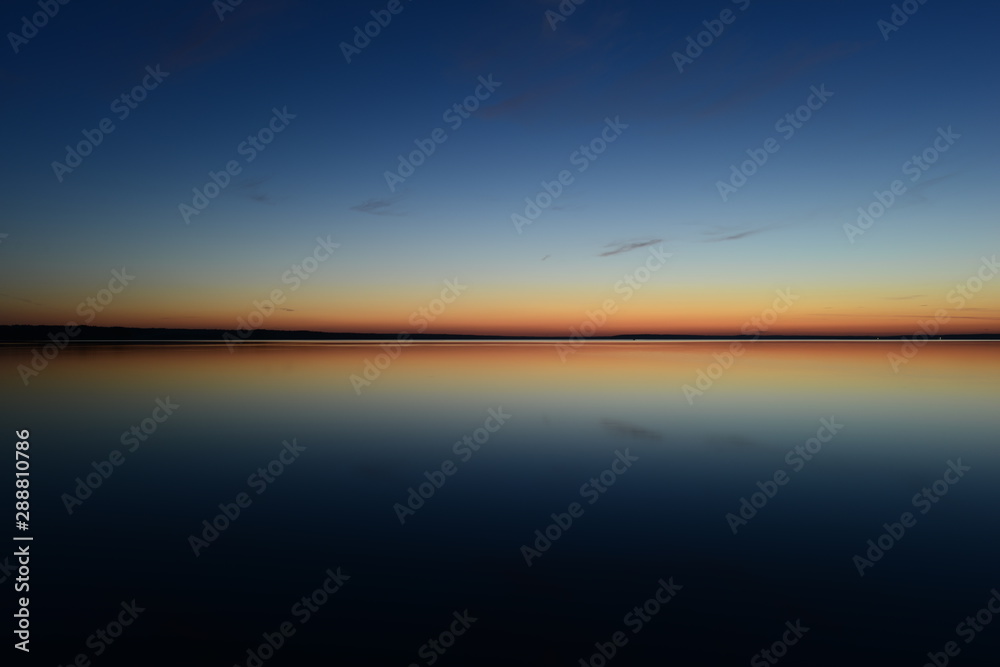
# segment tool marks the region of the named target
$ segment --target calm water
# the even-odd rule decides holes
[[[921,665],[952,640],[960,650],[952,665],[990,665],[1000,651],[1000,618],[973,631],[959,623],[983,610],[1000,584],[1000,447],[1000,345],[932,342],[894,373],[886,357],[899,343],[757,343],[723,369],[728,343],[589,344],[562,360],[552,344],[419,344],[405,348],[390,364],[375,344],[246,344],[231,353],[224,345],[78,346],[64,351],[25,387],[13,369],[30,358],[26,348],[2,347],[5,433],[12,450],[15,429],[29,429],[32,460],[32,653],[47,664],[69,664],[82,652],[96,664],[239,665],[284,623],[294,632],[263,665],[602,665],[597,643],[616,652],[607,665],[770,665],[758,652],[771,649],[784,665]],[[191,540],[243,492],[250,503],[195,555]],[[108,626],[133,598],[144,611],[110,643],[87,637]],[[121,463],[80,503],[75,488],[116,450]],[[870,566],[857,561],[887,530],[903,531]],[[386,367],[358,392],[350,379],[365,372],[366,359]],[[302,604],[340,567],[339,589]],[[703,394],[685,396],[683,385],[695,386],[701,370]],[[911,525],[892,528],[909,511]]]

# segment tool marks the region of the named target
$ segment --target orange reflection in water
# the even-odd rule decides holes
[[[947,385],[950,396],[976,400],[999,393],[1000,344],[989,342],[929,342],[907,360],[901,342],[616,342],[590,341],[574,346],[570,343],[419,343],[397,347],[392,343],[244,343],[230,351],[225,344],[107,345],[76,345],[60,353],[23,391],[40,391],[47,387],[81,395],[96,387],[103,393],[127,394],[137,388],[169,390],[173,388],[244,395],[280,387],[297,396],[315,392],[353,398],[368,394],[417,396],[428,393],[461,396],[486,390],[530,396],[575,395],[609,391],[642,396],[657,395],[666,400],[683,399],[682,387],[761,394],[829,393],[919,395],[930,386]],[[30,347],[1,348],[9,367],[31,363]],[[21,384],[14,372],[6,375],[13,394]],[[895,370],[889,355],[898,355]]]
[[[33,423],[60,419],[86,430],[89,416],[114,410],[115,428],[94,434],[115,443],[121,430],[147,416],[160,397],[180,404],[185,420],[171,421],[171,428],[212,431],[220,440],[227,440],[237,427],[254,434],[275,427],[339,439],[361,438],[405,448],[415,435],[435,433],[443,442],[480,424],[487,409],[501,408],[517,416],[505,436],[510,446],[530,448],[541,438],[573,448],[611,423],[659,434],[665,443],[696,442],[715,432],[784,445],[815,432],[818,418],[835,418],[850,426],[837,443],[846,448],[856,434],[890,442],[943,441],[956,437],[987,444],[995,442],[996,408],[1000,394],[1000,344],[985,342],[930,342],[894,371],[888,355],[902,353],[901,342],[758,342],[754,343],[712,342],[613,343],[590,341],[573,348],[566,343],[422,343],[396,348],[390,343],[244,343],[231,351],[223,344],[71,346],[25,387],[13,369],[31,360],[31,348],[0,346],[0,362],[10,370],[0,378],[12,414],[34,415]]]

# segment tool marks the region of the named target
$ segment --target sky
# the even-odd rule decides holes
[[[414,0],[321,3],[261,0],[140,3],[56,3],[14,0],[0,9],[3,146],[0,179],[0,324],[307,330],[344,332],[569,335],[666,334],[907,335],[922,331],[1000,334],[997,216],[997,5],[991,2],[813,3],[753,0],[685,2],[507,0],[481,3]]]

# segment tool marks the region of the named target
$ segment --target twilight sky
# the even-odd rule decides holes
[[[768,327],[775,334],[912,334],[936,313],[943,333],[1000,332],[998,255],[997,4],[992,2],[906,2],[911,15],[880,2],[805,3],[756,0],[683,2],[586,1],[579,5],[538,0],[477,3],[423,0],[316,2],[69,2],[44,20],[37,2],[14,0],[1,10],[0,85],[4,89],[0,206],[0,324],[235,328],[278,290],[282,304],[257,317],[265,328],[337,331],[563,334],[605,309],[601,333],[736,333],[787,294],[793,297]],[[101,291],[122,270],[133,278],[115,295]]]

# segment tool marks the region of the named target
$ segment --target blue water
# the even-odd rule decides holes
[[[998,426],[1000,347],[989,343],[932,343],[895,373],[885,359],[895,343],[757,343],[726,368],[711,366],[729,343],[592,344],[563,361],[551,345],[412,344],[357,392],[351,380],[383,351],[374,344],[265,345],[80,346],[65,350],[25,387],[14,369],[31,356],[28,348],[2,347],[5,430],[12,450],[15,430],[29,429],[32,455],[31,599],[33,659],[68,665],[82,652],[95,664],[246,665],[266,633],[294,630],[263,665],[474,665],[771,665],[759,652],[774,649],[783,665],[922,665],[951,640],[959,650],[952,665],[994,664],[1000,645],[1000,621],[973,633],[960,622],[985,608],[1000,580]],[[88,639],[133,600],[145,610],[110,643]],[[907,511],[911,523],[860,574],[857,560]],[[96,464],[110,474],[79,503],[75,489]],[[246,505],[209,541],[201,524],[240,504]],[[719,376],[690,402],[683,386],[694,386],[700,370]],[[759,506],[737,519],[743,497]],[[303,604],[325,582],[334,590]],[[117,449],[121,466],[102,465]]]

